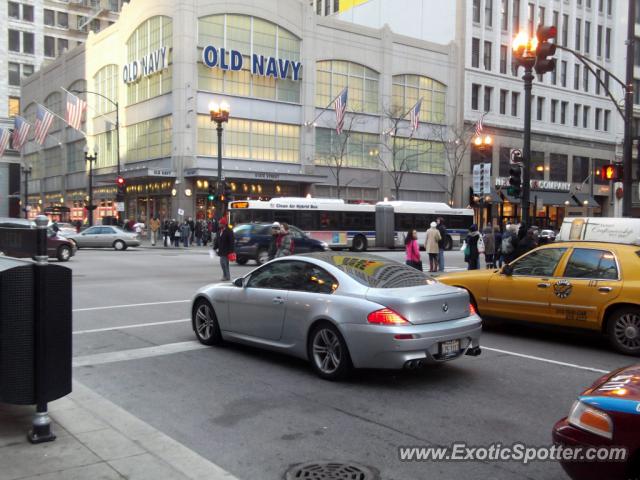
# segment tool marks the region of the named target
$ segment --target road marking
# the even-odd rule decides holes
[[[73,367],[81,367],[105,364],[133,360],[179,353],[201,349],[211,348],[196,341],[188,341],[141,348],[87,355],[73,358]]]
[[[505,350],[487,347],[482,344],[481,349],[495,352],[523,358],[557,365],[569,367],[577,369],[589,371],[597,373],[609,373],[609,371],[565,362],[558,361],[541,357],[533,356]]]
[[[165,301],[145,303],[132,304],[118,305],[105,306],[73,309],[73,312],[91,311],[121,308],[127,308],[145,306],[162,305],[166,304],[185,303],[192,301],[190,300],[175,300],[173,301]]]
[[[146,323],[126,325],[120,326],[92,329],[73,331],[73,335],[79,335],[83,334],[104,332],[111,331],[145,327],[179,323],[185,322],[189,322],[191,320],[188,318],[183,319],[164,321]]]

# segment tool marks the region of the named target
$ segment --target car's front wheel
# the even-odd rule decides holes
[[[609,341],[616,350],[624,354],[640,356],[640,308],[630,307],[624,307],[616,310],[610,315],[607,326],[607,330]]]
[[[69,260],[71,256],[71,251],[70,247],[66,245],[63,245],[58,248],[57,253],[57,259],[61,262],[65,262]]]
[[[120,240],[116,240],[113,244],[113,248],[118,251],[122,251],[126,249],[127,247],[126,243],[124,241]]]
[[[310,361],[314,369],[319,376],[324,379],[333,381],[342,379],[346,377],[352,369],[352,365],[346,342],[336,327],[327,322],[323,322],[315,327],[311,332],[308,345]]]
[[[244,265],[248,262],[248,258],[246,257],[240,257],[238,256],[236,260],[236,263],[239,265]]]
[[[218,322],[214,310],[209,301],[203,298],[199,298],[196,302],[193,308],[192,315],[192,325],[197,338],[199,342],[205,345],[217,345],[222,343],[222,337],[220,331]]]

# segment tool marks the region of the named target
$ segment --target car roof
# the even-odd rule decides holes
[[[631,251],[637,251],[640,247],[640,245],[627,244],[621,243],[605,242],[589,241],[573,240],[571,241],[558,241],[543,246],[543,247],[566,246],[570,246],[592,248],[604,248],[627,249]]]

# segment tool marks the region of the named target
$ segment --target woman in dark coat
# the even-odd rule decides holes
[[[477,225],[473,224],[469,229],[469,233],[466,238],[465,260],[468,264],[468,270],[475,270],[479,268],[479,256],[478,243],[480,236]]]

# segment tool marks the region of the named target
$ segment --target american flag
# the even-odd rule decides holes
[[[35,139],[38,144],[43,145],[49,130],[50,129],[54,119],[54,114],[44,107],[40,105],[38,105],[36,116],[35,126]]]
[[[14,150],[20,151],[26,142],[29,131],[31,126],[26,120],[19,116],[15,116],[14,129],[12,137],[12,146]]]
[[[410,112],[410,118],[412,131],[418,130],[417,129],[419,125],[419,119],[422,100],[422,98],[420,98],[413,107]]]
[[[82,120],[82,116],[87,107],[87,103],[81,99],[71,93],[67,92],[66,111],[66,120],[69,125],[76,130],[80,130]]]
[[[477,122],[475,126],[475,135],[480,137],[483,131],[483,118],[481,117]]]
[[[10,129],[2,128],[0,130],[0,156],[1,158],[8,146],[11,135]]]
[[[345,87],[335,100],[336,124],[336,134],[341,135],[344,124],[344,118],[346,110],[347,99],[348,95],[348,89],[349,88]]]

